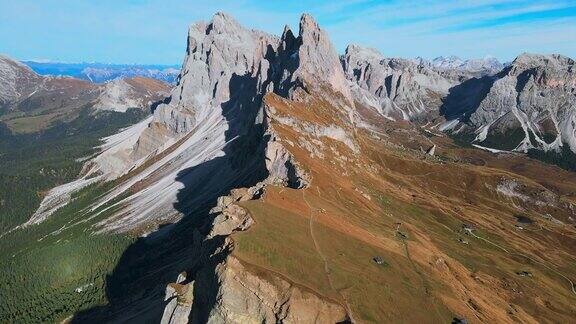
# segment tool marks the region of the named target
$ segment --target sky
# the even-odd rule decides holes
[[[0,53],[21,60],[45,60],[65,62],[87,62],[153,64],[180,64],[185,52],[187,28],[192,23],[200,20],[209,21],[215,12],[222,11],[232,15],[245,26],[279,35],[286,24],[297,30],[300,15],[304,12],[311,13],[328,33],[340,53],[351,43],[375,48],[388,57],[422,57],[430,59],[439,56],[455,55],[464,58],[493,56],[503,61],[509,61],[522,52],[545,53],[559,53],[576,59],[576,0],[533,1],[519,0],[469,0],[459,1],[437,0],[404,1],[382,0],[328,0],[294,1],[216,0],[210,1],[176,0],[0,0]]]

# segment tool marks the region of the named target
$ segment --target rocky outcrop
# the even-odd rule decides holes
[[[336,102],[336,107],[349,116],[352,109],[350,95],[338,57],[326,34],[308,14],[302,16],[298,38],[287,27],[280,38],[259,31],[249,30],[241,26],[231,17],[218,12],[210,22],[193,24],[189,30],[187,50],[178,84],[172,91],[169,98],[155,109],[153,116],[143,128],[141,124],[123,132],[131,136],[111,137],[104,153],[89,162],[94,166],[91,172],[103,173],[106,179],[113,179],[144,165],[145,167],[101,199],[94,208],[146,182],[147,190],[134,193],[122,201],[125,207],[121,215],[101,222],[105,230],[121,231],[135,228],[153,220],[174,221],[182,217],[182,212],[174,208],[183,184],[187,188],[202,188],[206,195],[196,195],[185,204],[200,205],[235,187],[248,187],[263,180],[296,188],[306,186],[306,175],[298,167],[268,124],[263,98],[269,92],[287,98],[305,100],[310,92]],[[343,137],[334,129],[322,129],[325,136]],[[206,181],[202,180],[212,173],[217,173],[219,177],[211,177]]]
[[[233,87],[248,79],[257,79],[256,89],[246,89],[247,92],[263,92],[261,88],[266,79],[269,63],[265,58],[268,50],[277,46],[278,38],[259,31],[249,30],[240,25],[229,15],[222,13],[217,13],[209,23],[200,22],[192,25],[189,29],[187,50],[178,84],[172,92],[170,103],[157,108],[154,115],[156,121],[166,125],[168,129],[175,133],[186,133],[214,109],[219,109],[222,104],[228,102],[235,93]]]
[[[385,58],[377,50],[364,48],[354,45],[349,45],[342,59],[342,63],[347,77],[351,81],[354,98],[357,102],[377,110],[381,114],[392,119],[414,120],[421,118],[426,118],[430,115],[435,115],[441,103],[440,99],[448,93],[448,89],[455,85],[455,81],[446,78],[427,66],[410,60],[394,58]]]
[[[576,65],[573,59],[558,55],[544,55],[522,54],[501,72],[492,77],[485,77],[481,79],[472,79],[452,89],[443,106],[443,112],[448,119],[456,119],[460,121],[459,127],[454,122],[451,130],[461,132],[471,132],[475,134],[475,141],[479,143],[487,143],[498,148],[522,151],[526,151],[532,148],[559,151],[563,145],[568,145],[572,151],[576,153],[576,138],[574,134],[576,127]]]
[[[178,277],[176,282],[169,284],[166,288],[166,293],[165,300],[167,302],[160,324],[168,324],[187,323],[190,313],[193,301],[194,281],[186,282],[186,273],[181,273]]]
[[[301,88],[308,92],[313,91],[317,94],[321,95],[326,92],[327,88],[338,94],[342,95],[347,105],[353,106],[352,97],[336,51],[333,46],[326,32],[322,30],[310,15],[304,14],[301,18],[299,28],[299,35],[296,39],[291,31],[287,26],[283,33],[275,64],[278,83],[278,94],[285,95],[289,92],[290,98],[294,99],[294,91]]]
[[[223,13],[217,13],[209,24],[201,22],[192,25],[189,30],[187,52],[178,84],[172,93],[170,103],[159,107],[155,113],[155,119],[164,124],[175,133],[186,133],[209,111],[231,101],[231,88],[251,79],[252,89],[245,89],[253,95],[262,95],[267,92],[275,92],[284,96],[293,98],[296,91],[303,88],[309,91],[325,92],[326,87],[342,95],[348,105],[352,105],[351,95],[336,52],[327,35],[318,25],[310,15],[305,14],[301,17],[299,36],[295,36],[287,26],[280,38],[261,32],[244,28],[228,15]]]
[[[108,110],[120,112],[124,112],[130,108],[134,108],[144,110],[149,109],[153,103],[163,99],[169,94],[167,86],[162,82],[150,79],[146,79],[141,77],[137,77],[132,79],[118,79],[107,82],[103,84],[101,92],[94,103],[94,108],[100,110]]]
[[[265,279],[252,273],[236,257],[228,257],[224,263],[219,264],[216,268],[216,275],[219,284],[216,290],[196,284],[197,292],[202,293],[197,298],[200,305],[193,310],[191,323],[329,323],[337,323],[347,320],[347,315],[345,309],[336,303],[325,300],[310,292],[300,288],[273,274],[269,274]],[[215,275],[210,272],[205,273],[199,273],[198,282],[211,282],[205,276],[209,278]],[[208,309],[202,309],[202,300],[213,300],[213,306]]]

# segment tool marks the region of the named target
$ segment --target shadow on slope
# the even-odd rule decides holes
[[[486,76],[479,78],[471,78],[449,89],[448,95],[442,100],[442,104],[440,108],[440,115],[445,117],[446,120],[450,120],[459,119],[463,122],[467,122],[472,114],[477,110],[481,102],[485,99],[496,79],[494,76]]]
[[[71,323],[100,322],[159,322],[168,301],[164,301],[166,285],[175,281],[179,273],[187,271],[189,280],[194,280],[199,267],[214,266],[221,260],[210,259],[214,251],[223,244],[224,237],[217,237],[203,242],[203,238],[209,230],[214,216],[209,213],[210,209],[216,205],[218,197],[229,193],[234,188],[252,186],[269,176],[265,166],[264,147],[267,141],[264,135],[262,96],[258,90],[257,77],[233,75],[229,85],[230,100],[222,105],[223,115],[229,126],[225,134],[226,144],[224,148],[224,155],[179,172],[177,178],[184,186],[177,194],[177,201],[173,208],[183,215],[182,219],[176,223],[165,226],[149,236],[140,238],[124,252],[113,272],[107,277],[106,284],[107,305],[99,306],[76,313]],[[215,294],[204,291],[205,300],[195,301],[193,312],[196,321],[204,322],[215,301]],[[209,285],[202,289],[217,289],[216,278],[205,278]]]

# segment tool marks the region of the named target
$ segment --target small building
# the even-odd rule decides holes
[[[383,261],[382,257],[378,256],[374,256],[376,257],[373,257],[373,261],[377,264],[380,265],[384,264],[384,259]]]

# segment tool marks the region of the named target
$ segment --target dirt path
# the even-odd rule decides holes
[[[436,314],[441,321],[442,322],[446,322],[446,320],[438,309],[437,304],[436,297],[432,295],[429,284],[425,276],[417,267],[410,255],[408,245],[405,237],[401,234],[400,229],[400,224],[398,224],[395,232],[395,236],[401,241],[404,248],[405,255],[407,258],[413,269],[420,278],[421,280],[422,287],[426,296],[431,299],[430,306],[435,310]]]
[[[540,261],[534,259],[526,255],[519,253],[515,252],[511,252],[502,246],[487,239],[479,236],[474,233],[472,229],[467,229],[467,232],[475,238],[479,239],[502,250],[503,251],[508,254],[513,255],[519,256],[529,260],[534,263],[543,267],[553,272],[567,281],[570,285],[573,294],[576,295],[576,287],[573,281],[562,273]]]
[[[306,188],[302,192],[303,199],[310,211],[309,222],[309,229],[311,237],[313,241],[314,245],[316,251],[323,261],[324,265],[324,270],[328,280],[331,289],[340,295],[345,305],[344,305],[352,323],[358,323],[354,319],[348,302],[346,298],[340,291],[336,289],[333,283],[329,267],[328,260],[324,254],[323,254],[314,232],[314,223],[315,215],[314,210],[311,205],[306,198]]]

